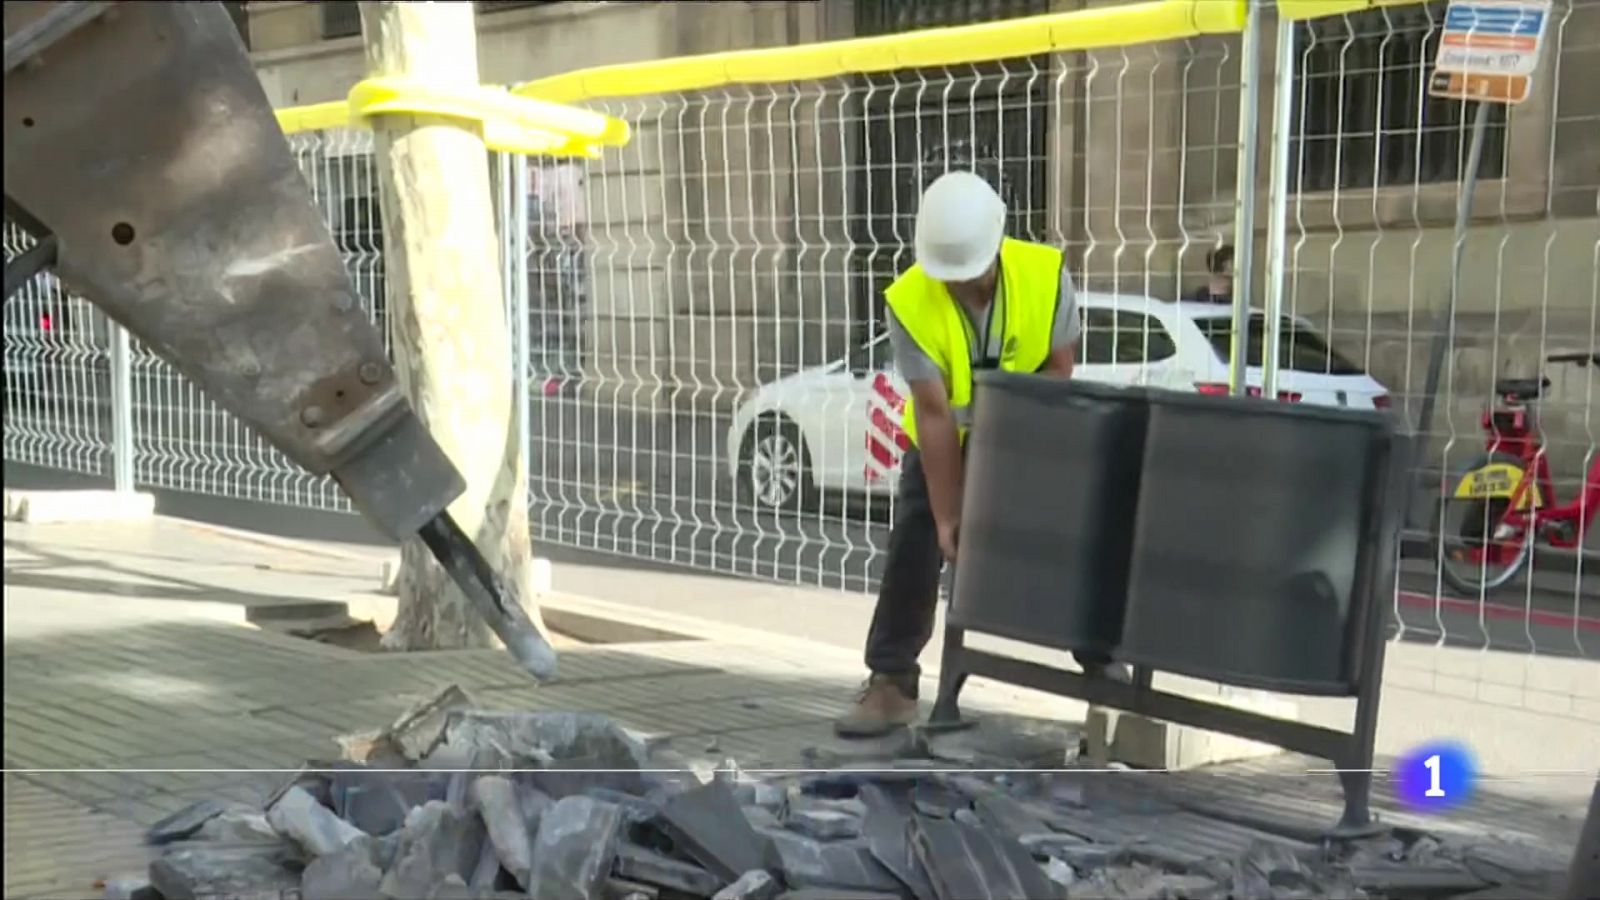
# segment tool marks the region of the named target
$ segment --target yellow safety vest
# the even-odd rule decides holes
[[[914,265],[894,281],[886,291],[886,300],[902,327],[943,372],[951,409],[957,422],[959,439],[964,442],[968,432],[973,381],[971,358],[973,335],[971,321],[944,284],[927,276],[920,265]],[[1006,238],[1000,250],[1001,277],[1004,287],[1000,368],[1009,372],[1036,373],[1048,359],[1059,295],[1063,252],[1051,246]],[[912,400],[905,402],[902,427],[913,444],[917,444],[917,433]]]

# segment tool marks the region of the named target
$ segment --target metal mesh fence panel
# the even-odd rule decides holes
[[[1310,353],[1295,332],[1283,336],[1281,386],[1308,383],[1341,367],[1364,369],[1387,388],[1396,411],[1421,429],[1420,463],[1393,614],[1400,639],[1557,656],[1600,658],[1600,585],[1595,568],[1594,510],[1600,503],[1600,337],[1600,232],[1595,225],[1600,174],[1591,137],[1600,127],[1598,96],[1577,75],[1600,62],[1600,5],[1555,3],[1545,30],[1545,51],[1528,100],[1516,106],[1488,105],[1452,316],[1449,311],[1456,210],[1469,162],[1477,103],[1429,96],[1434,57],[1445,29],[1446,2],[1426,2],[1316,20],[1297,26],[1289,152],[1285,312],[1313,324]],[[1501,475],[1532,477],[1547,464],[1550,478],[1521,500],[1469,497],[1468,475],[1498,460]],[[1431,343],[1446,341],[1434,412],[1422,422]],[[1517,524],[1504,514],[1508,502],[1540,509]],[[1550,383],[1531,394],[1525,389],[1543,376]],[[1516,574],[1507,571],[1525,552],[1527,561]],[[1321,335],[1330,339],[1334,354],[1321,352]]]
[[[28,282],[4,306],[4,373],[6,396],[4,450],[7,461],[98,476],[109,474],[111,439],[110,339],[107,321],[99,310],[68,291],[47,271]],[[9,220],[4,224],[4,245],[7,263],[34,245],[34,240]]]
[[[951,169],[972,169],[994,184],[1008,203],[1010,235],[1066,247],[1084,324],[1083,376],[1126,383],[1176,384],[1198,367],[1211,379],[1215,352],[1196,319],[1227,312],[1224,305],[1185,312],[1171,302],[1230,228],[1237,125],[1222,96],[1237,77],[1237,39],[1208,39],[778,85],[739,86],[595,104],[636,129],[630,145],[593,163],[530,160],[528,274],[533,341],[531,503],[539,540],[731,574],[849,590],[871,589],[879,576],[905,435],[899,426],[906,389],[882,334],[882,291],[912,261],[911,236],[918,198],[930,180]]]

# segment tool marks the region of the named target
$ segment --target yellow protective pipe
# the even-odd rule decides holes
[[[1427,0],[1277,0],[1280,15],[1295,21],[1334,16],[1389,6],[1418,5]]]
[[[348,127],[373,116],[399,114],[443,116],[479,122],[486,146],[494,150],[524,154],[597,156],[601,146],[622,146],[630,139],[630,128],[626,122],[588,110],[565,106],[541,99],[514,95],[504,88],[488,86],[440,88],[420,82],[395,78],[366,79],[352,88],[345,102],[331,102],[277,110],[276,116],[285,133]]]
[[[900,69],[957,65],[1050,53],[1122,46],[1242,31],[1245,19],[1245,0],[1147,0],[1140,2],[977,24],[785,47],[735,51],[595,67],[531,81],[512,89],[519,95],[566,103],[597,98],[610,98],[701,90],[733,84],[799,81]]]

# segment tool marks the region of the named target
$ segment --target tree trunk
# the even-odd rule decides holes
[[[513,388],[514,368],[503,293],[486,149],[478,128],[470,122],[433,117],[393,115],[374,118],[372,122],[383,216],[388,318],[399,381],[418,414],[466,479],[466,491],[449,510],[500,575],[524,602],[534,623],[543,625],[532,601],[525,462],[520,458]],[[362,2],[361,8],[368,76],[404,77],[438,85],[476,86],[479,82],[473,3]],[[396,619],[383,641],[387,649],[408,650],[493,646],[494,636],[418,539],[403,544]]]

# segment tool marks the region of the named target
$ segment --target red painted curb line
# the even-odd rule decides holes
[[[1437,597],[1413,591],[1399,590],[1396,599],[1404,605],[1418,607],[1432,607],[1436,605],[1453,611],[1472,614],[1480,614],[1487,619],[1525,621],[1534,624],[1558,628],[1600,633],[1600,618],[1580,615],[1571,615],[1544,610],[1528,609],[1484,601],[1482,602],[1443,596]]]

